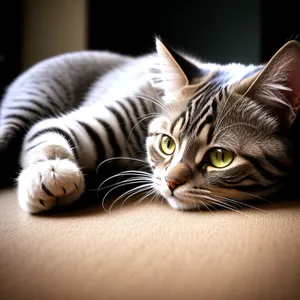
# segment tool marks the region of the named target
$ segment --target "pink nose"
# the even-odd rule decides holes
[[[187,182],[192,172],[191,168],[185,163],[183,162],[181,162],[177,164],[170,169],[165,179],[169,188],[172,192],[179,186]]]
[[[180,185],[181,183],[177,180],[171,179],[167,177],[165,178],[168,186],[171,191],[174,191],[176,187]]]

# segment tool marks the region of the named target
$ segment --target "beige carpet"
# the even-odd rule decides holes
[[[18,208],[14,189],[0,191],[0,299],[246,299],[300,299],[300,201],[271,204],[263,204],[258,207],[266,211],[250,210],[239,213],[228,211],[203,212],[199,213],[175,211],[166,205],[157,203],[139,205],[113,209],[111,213],[102,212],[100,205],[94,204],[85,208],[41,216],[30,216]]]

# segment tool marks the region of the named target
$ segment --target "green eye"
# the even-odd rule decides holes
[[[230,152],[224,149],[218,148],[214,148],[216,149],[212,149],[209,153],[209,160],[212,166],[216,167],[217,168],[223,168],[227,166],[233,161],[234,155]]]
[[[169,155],[173,154],[173,153],[175,150],[175,144],[174,140],[170,137],[166,135],[163,135],[160,141],[160,149],[164,154]]]

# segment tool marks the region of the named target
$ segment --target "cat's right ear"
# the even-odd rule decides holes
[[[237,87],[236,92],[249,97],[257,99],[273,108],[279,114],[288,119],[290,124],[293,122],[300,107],[300,44],[296,41],[289,41],[281,48],[277,52],[266,65],[258,74],[246,79]]]
[[[187,86],[192,83],[193,80],[201,75],[201,71],[196,65],[189,61],[181,55],[163,43],[160,39],[156,38],[156,44],[157,56],[154,60],[152,65],[149,71],[150,76],[150,80],[153,86],[164,90],[165,94],[171,94],[176,93]]]

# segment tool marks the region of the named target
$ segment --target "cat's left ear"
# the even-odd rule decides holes
[[[258,75],[248,79],[248,83],[245,82],[238,87],[243,94],[250,97],[259,99],[270,105],[281,107],[282,111],[284,111],[284,106],[288,111],[290,124],[293,122],[300,106],[300,44],[296,41],[289,41],[281,48],[277,52]]]
[[[157,38],[156,41],[156,48],[158,56],[155,60],[149,71],[150,75],[150,81],[154,87],[162,88],[166,94],[170,94],[179,92],[183,88],[191,84],[194,79],[201,76],[201,70],[194,64],[175,51],[169,47],[167,45],[163,44],[161,40]]]

